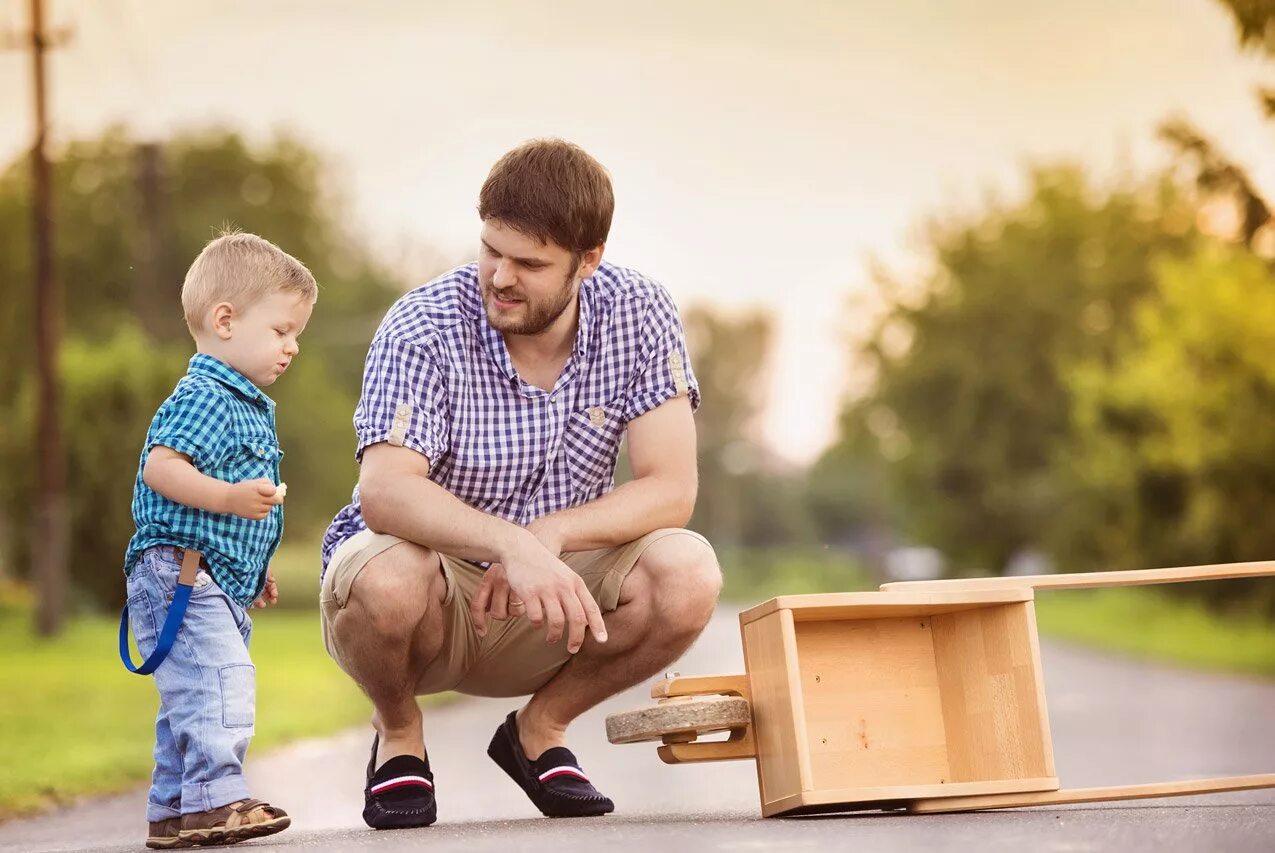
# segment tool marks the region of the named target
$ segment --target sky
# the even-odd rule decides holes
[[[89,135],[120,121],[156,139],[179,129],[228,124],[261,141],[282,130],[301,137],[324,154],[351,228],[394,263],[430,256],[461,260],[476,254],[476,193],[493,161],[526,138],[558,135],[581,145],[609,168],[618,200],[607,257],[659,279],[683,308],[702,303],[728,313],[762,309],[774,314],[778,331],[762,437],[778,455],[797,464],[810,461],[831,441],[853,361],[846,333],[864,324],[860,309],[876,263],[908,275],[926,268],[919,230],[927,219],[971,214],[990,194],[1013,199],[1031,163],[1083,163],[1099,177],[1158,168],[1167,161],[1153,128],[1167,116],[1188,116],[1255,174],[1259,186],[1275,187],[1272,139],[1251,94],[1260,81],[1275,83],[1275,67],[1238,51],[1230,15],[1216,0],[896,0],[886,3],[851,0],[717,0],[428,2],[47,0],[51,24],[73,28],[72,42],[52,56],[53,142]],[[19,156],[31,136],[29,59],[0,51],[0,158]],[[26,27],[27,0],[0,0],[0,29]],[[423,283],[433,269],[404,272]]]

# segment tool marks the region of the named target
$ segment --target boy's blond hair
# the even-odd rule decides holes
[[[275,292],[295,293],[313,302],[317,297],[317,282],[304,264],[269,241],[249,233],[231,232],[224,233],[207,244],[189,268],[182,287],[181,298],[186,323],[192,335],[202,331],[207,312],[218,303],[229,302],[242,311],[261,298]]]

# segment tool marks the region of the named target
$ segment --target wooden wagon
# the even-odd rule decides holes
[[[833,811],[906,808],[910,812],[943,812],[1170,796],[1275,787],[1275,774],[1083,789],[1062,789],[1056,775],[1034,609],[1035,589],[1089,588],[1275,575],[1275,561],[1150,570],[890,583],[873,592],[780,596],[740,613],[745,674],[663,678],[651,688],[656,705],[609,716],[607,737],[614,743],[660,741],[659,755],[667,764],[747,758],[756,761],[762,816]],[[725,740],[705,737],[727,731]]]

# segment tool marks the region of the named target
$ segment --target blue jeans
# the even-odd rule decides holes
[[[206,811],[249,797],[241,767],[255,723],[255,668],[247,651],[253,625],[245,609],[227,597],[204,570],[199,571],[185,617],[170,654],[152,675],[160,697],[154,752],[155,766],[148,800],[147,821],[155,822],[189,813]],[[141,656],[152,653],[177,584],[181,550],[162,545],[146,550],[127,578],[129,621]]]

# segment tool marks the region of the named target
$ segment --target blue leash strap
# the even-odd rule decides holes
[[[121,660],[128,671],[140,675],[151,675],[168,655],[180,629],[189,601],[202,556],[200,552],[186,548],[174,595],[154,649],[141,665],[134,665],[131,659],[128,640],[129,630],[129,612],[127,601],[122,609],[119,636],[119,649]]]

